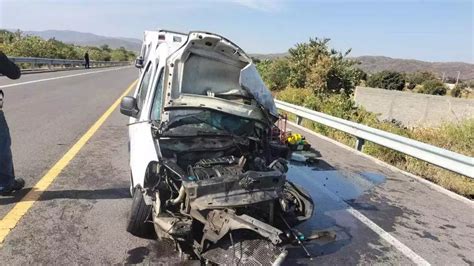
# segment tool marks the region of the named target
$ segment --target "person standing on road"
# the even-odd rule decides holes
[[[85,65],[85,67],[86,69],[90,68],[89,61],[90,63],[89,58],[89,54],[87,50],[84,55]]]
[[[3,110],[4,93],[0,88],[0,194],[12,193],[12,191],[21,190],[25,184],[24,180],[20,178],[15,178],[11,148],[11,139],[8,126]],[[0,51],[0,73],[11,79],[18,79],[21,75],[20,69],[6,57],[4,53]]]

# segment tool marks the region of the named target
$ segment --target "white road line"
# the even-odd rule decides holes
[[[352,207],[343,200],[336,194],[331,191],[325,187],[317,183],[314,183],[320,190],[333,200],[343,205],[346,211],[378,235],[379,237],[387,242],[399,251],[413,262],[414,264],[426,266],[431,264],[404,244],[394,237],[389,233],[385,231],[379,226],[373,222],[363,214]]]
[[[17,86],[34,83],[47,81],[60,79],[73,77],[85,75],[93,74],[111,71],[118,70],[126,68],[129,68],[129,66],[125,67],[124,67],[108,69],[96,71],[82,73],[69,75],[56,77],[42,79],[23,82],[11,84],[0,86],[0,89]]]
[[[350,206],[345,210],[347,211],[373,231],[383,239],[394,247],[402,253],[414,263],[417,265],[432,265],[418,254],[417,254],[404,244],[373,222],[368,218],[361,213]]]

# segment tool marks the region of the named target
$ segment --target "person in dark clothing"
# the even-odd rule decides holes
[[[21,74],[20,70],[14,63],[10,61],[2,51],[0,51],[0,74],[4,75],[11,79],[16,79],[20,78]]]
[[[11,139],[8,126],[3,110],[4,93],[0,88],[0,194],[7,194],[13,191],[22,189],[25,184],[24,180],[20,178],[15,178],[14,171],[11,148]],[[0,73],[12,79],[18,79],[21,75],[20,69],[6,57],[4,53],[0,51]]]
[[[85,68],[87,69],[90,68],[89,61],[89,55],[87,50],[84,55],[85,64]]]

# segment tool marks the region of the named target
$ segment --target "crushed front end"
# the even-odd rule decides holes
[[[288,169],[285,156],[289,153],[272,136],[277,114],[270,92],[266,89],[250,59],[237,46],[226,39],[214,34],[193,31],[181,49],[169,57],[163,96],[163,113],[153,129],[159,161],[148,171],[145,190],[152,205],[152,218],[158,237],[172,238],[182,252],[205,261],[221,264],[249,263],[256,262],[263,264],[280,264],[287,254],[284,245],[296,239],[292,227],[310,218],[313,212],[313,203],[310,197],[296,185],[287,180],[286,175]]]

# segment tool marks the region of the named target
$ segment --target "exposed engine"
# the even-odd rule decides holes
[[[159,237],[166,237],[174,239],[181,251],[213,262],[228,263],[222,257],[226,249],[222,245],[238,246],[249,251],[238,258],[249,263],[259,254],[267,253],[266,258],[257,258],[260,262],[268,260],[269,264],[285,257],[287,252],[281,246],[291,240],[291,234],[287,232],[293,226],[310,218],[313,211],[313,204],[311,198],[295,185],[286,180],[287,161],[279,157],[267,165],[265,158],[249,154],[238,157],[233,155],[201,159],[185,167],[170,159],[165,160],[158,166],[155,181],[153,219]],[[173,158],[181,158],[176,152],[176,145],[168,146],[162,141],[161,146],[165,148],[170,147],[173,151]],[[251,253],[257,248],[250,248],[253,244],[260,248],[267,247],[264,252]],[[215,153],[221,154],[222,150]],[[166,154],[171,150],[165,150]],[[224,153],[230,153],[227,149]],[[248,242],[243,240],[253,240]]]

